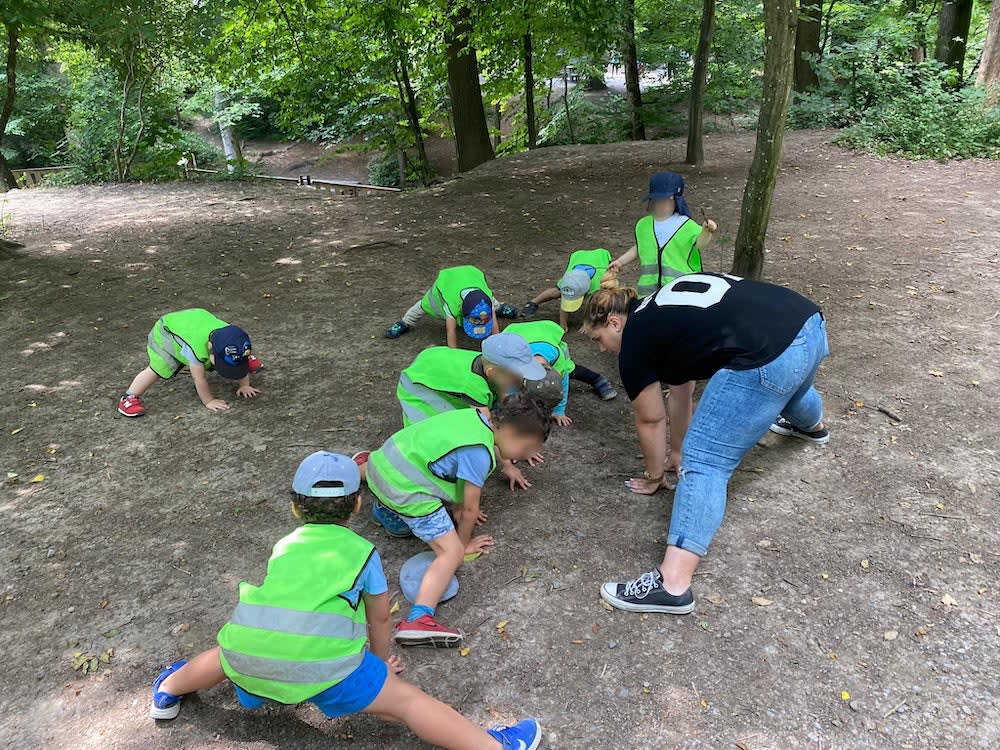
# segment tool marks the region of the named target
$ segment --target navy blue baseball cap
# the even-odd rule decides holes
[[[483,340],[492,334],[493,328],[493,309],[492,300],[486,293],[479,289],[472,289],[466,293],[462,303],[463,329],[470,338],[477,340]]]
[[[680,174],[669,172],[659,172],[650,177],[648,193],[646,197],[646,201],[660,200],[675,197],[677,213],[687,216],[691,216],[688,207],[683,197],[684,185],[684,179]]]
[[[246,332],[237,326],[231,325],[213,331],[210,335],[211,349],[214,356],[214,368],[220,376],[232,380],[240,380],[249,373],[249,356],[252,350],[251,340]]]

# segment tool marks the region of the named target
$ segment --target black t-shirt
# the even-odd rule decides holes
[[[792,342],[806,321],[820,310],[815,303],[795,292],[780,286],[719,274],[700,273],[679,277],[655,294],[637,303],[630,313],[624,329],[619,360],[620,375],[629,398],[634,400],[644,388],[657,381],[679,385],[691,380],[707,379],[723,368],[744,370],[762,366],[777,358]]]

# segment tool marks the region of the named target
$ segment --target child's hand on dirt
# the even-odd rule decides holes
[[[511,490],[520,489],[526,489],[532,486],[530,483],[519,469],[512,465],[508,468],[505,468],[503,473],[509,481],[510,487]]]
[[[252,398],[256,396],[261,392],[257,389],[249,385],[244,385],[237,388],[237,394],[245,398]]]
[[[528,458],[527,460],[530,468],[545,462],[544,455],[539,452]]]
[[[398,674],[404,671],[405,667],[402,662],[399,656],[393,655],[388,658],[386,663],[389,668],[394,674]]]
[[[228,403],[221,399],[213,399],[204,405],[212,412],[219,412],[227,410],[230,408]]]
[[[553,415],[553,421],[558,425],[564,427],[568,426],[572,424],[572,419],[565,415]]]
[[[717,232],[718,226],[714,220],[708,219],[705,222],[704,227],[708,232],[713,233]]]
[[[477,553],[488,554],[495,545],[494,539],[488,535],[481,535],[475,537],[466,545],[465,550],[466,555]]]
[[[484,511],[480,511],[478,515],[476,523],[477,525],[486,523],[488,520],[488,516]]]

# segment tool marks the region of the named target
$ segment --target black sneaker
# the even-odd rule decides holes
[[[595,382],[593,389],[602,400],[606,401],[615,399],[618,395],[617,391],[606,377],[602,376]]]
[[[537,312],[539,305],[533,301],[530,301],[522,307],[519,314],[520,318],[529,318],[533,316]]]
[[[770,431],[776,434],[795,437],[816,444],[825,444],[829,442],[830,438],[829,432],[825,427],[815,431],[809,432],[796,427],[789,421],[780,416],[769,428]]]
[[[496,307],[495,309],[497,317],[504,319],[514,319],[518,317],[519,311],[513,305],[505,303]]]
[[[663,579],[659,570],[655,569],[631,581],[604,583],[601,588],[601,598],[615,608],[631,612],[648,613],[666,613],[679,615],[688,614],[695,609],[694,597],[690,588],[681,595],[671,595],[662,586]]]

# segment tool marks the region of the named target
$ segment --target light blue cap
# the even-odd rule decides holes
[[[351,497],[359,491],[361,478],[359,468],[353,460],[346,456],[326,451],[317,451],[304,459],[296,470],[292,483],[292,488],[295,493],[309,497]],[[317,487],[317,483],[338,483],[342,486]]]
[[[484,360],[512,372],[526,380],[540,380],[545,377],[546,371],[544,366],[534,358],[529,344],[522,336],[515,334],[502,332],[488,337],[482,342],[482,351]]]

